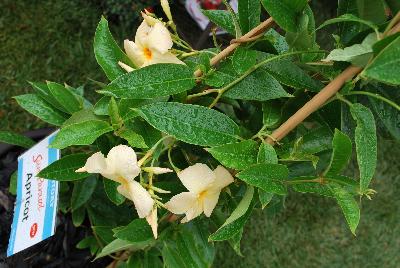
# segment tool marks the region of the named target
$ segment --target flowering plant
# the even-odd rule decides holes
[[[281,201],[292,191],[315,194],[335,199],[341,208],[351,231],[354,235],[360,219],[360,203],[364,197],[370,199],[375,192],[370,186],[376,165],[377,147],[376,124],[383,134],[400,139],[398,94],[400,45],[400,17],[396,3],[387,1],[392,19],[385,11],[383,2],[361,8],[361,1],[340,0],[339,17],[327,21],[316,29],[312,10],[305,0],[292,1],[270,0],[240,0],[238,15],[229,10],[209,10],[203,12],[211,21],[236,37],[223,51],[216,41],[214,48],[197,51],[179,37],[167,1],[162,0],[161,4],[167,20],[163,20],[146,11],[142,13],[143,21],[137,30],[134,41],[124,40],[124,52],[112,37],[105,18],[101,19],[95,32],[94,49],[96,58],[109,81],[97,90],[101,97],[95,104],[90,103],[79,89],[52,82],[33,82],[34,93],[14,97],[28,112],[61,129],[50,146],[61,149],[72,148],[74,153],[66,155],[40,172],[40,177],[62,181],[59,209],[64,213],[71,212],[74,224],[79,227],[88,216],[93,233],[79,243],[78,247],[89,247],[98,258],[114,254],[116,263],[143,264],[153,267],[210,267],[215,254],[214,241],[227,241],[240,255],[240,242],[245,224],[253,211]],[[335,36],[336,48],[329,53],[319,49],[315,36],[319,29],[333,23],[340,23],[339,33]],[[360,175],[354,178],[342,175],[353,155],[354,146]],[[31,143],[15,133],[0,132],[0,140],[24,146]],[[272,16],[260,23],[261,6]],[[285,37],[272,28],[275,24],[285,32]]]

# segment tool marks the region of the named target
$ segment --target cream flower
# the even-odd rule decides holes
[[[163,23],[158,20],[143,13],[142,14],[144,19],[140,26],[138,27],[135,38],[135,42],[128,40],[124,40],[124,48],[127,55],[132,62],[139,68],[158,63],[166,63],[185,64],[169,51],[173,45],[172,39],[170,33]],[[121,62],[118,62],[120,66],[129,72],[133,69]]]
[[[157,208],[156,205],[152,210],[150,214],[146,218],[146,220],[151,227],[153,234],[155,239],[157,239],[158,235],[157,231],[158,227]]]
[[[178,194],[171,198],[171,200],[165,204],[167,209],[176,214],[187,214],[182,220],[182,223],[187,222],[198,216],[203,212],[209,218],[218,201],[221,190],[228,185],[233,182],[233,178],[229,172],[223,167],[219,166],[213,171],[205,164],[198,163],[185,169],[178,173],[178,176],[182,183],[189,191]]]
[[[106,178],[117,182],[121,184],[117,187],[118,192],[127,198],[133,201],[139,217],[142,218],[149,216],[154,206],[154,201],[148,191],[142,187],[139,183],[134,180],[140,173],[140,168],[138,164],[136,154],[132,148],[125,145],[119,145],[112,148],[105,158],[101,152],[95,153],[87,159],[85,166],[75,171],[78,172],[99,173]]]

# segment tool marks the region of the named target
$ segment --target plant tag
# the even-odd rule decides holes
[[[39,171],[60,158],[60,149],[48,148],[48,146],[54,138],[57,132],[50,135],[38,143],[23,154],[18,157],[17,188],[17,193],[11,230],[7,252],[7,256],[10,256],[40,242],[54,234],[55,230],[55,223],[57,208],[59,182],[36,177]]]

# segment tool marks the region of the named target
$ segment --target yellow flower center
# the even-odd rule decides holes
[[[150,49],[146,47],[146,48],[143,49],[144,56],[145,56],[147,60],[150,60],[152,57],[152,53]]]
[[[201,192],[198,194],[198,199],[200,200],[204,199],[207,194],[207,190],[205,190]]]

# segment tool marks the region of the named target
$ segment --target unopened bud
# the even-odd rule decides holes
[[[169,21],[173,21],[171,12],[170,7],[168,1],[169,0],[160,0],[162,8]]]

